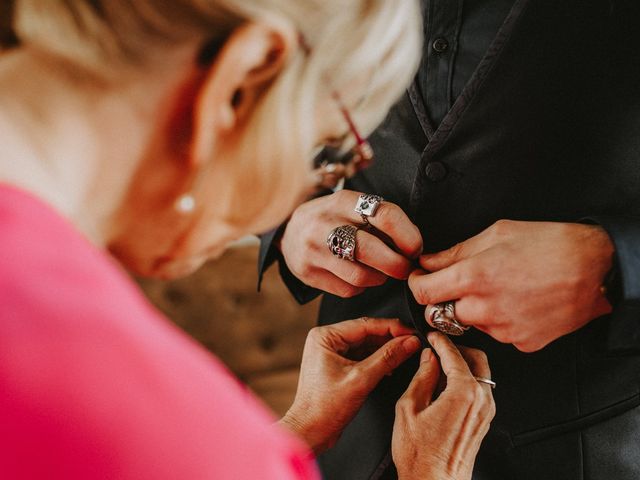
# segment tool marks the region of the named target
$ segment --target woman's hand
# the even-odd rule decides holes
[[[605,231],[597,226],[568,223],[508,221],[502,220],[474,237],[447,250],[419,258],[422,270],[417,270],[410,276],[409,285],[418,303],[428,305],[456,299],[455,316],[463,324],[475,327],[501,342],[514,344],[519,350],[529,352],[538,350],[560,337],[579,329],[593,319],[612,310],[602,290],[603,279],[611,267],[614,250],[611,240]]]
[[[482,351],[462,347],[458,348],[444,335],[432,331],[429,335],[429,341],[439,356],[439,361],[429,348],[422,352],[420,366],[407,390],[397,403],[392,443],[392,455],[401,480],[427,479],[450,480],[470,480],[475,459],[482,440],[488,431],[490,423],[495,413],[495,407],[490,386],[475,380],[474,376],[490,379],[490,372],[486,357]],[[431,399],[441,379],[441,367],[446,379],[446,387],[435,401]]]
[[[371,391],[384,376],[388,374],[419,350],[420,341],[412,335],[413,330],[403,325],[398,320],[362,318],[357,320],[348,320],[333,325],[313,328],[310,332],[305,344],[298,387],[294,403],[280,423],[301,436],[316,453],[332,446],[337,440],[344,428],[356,414]]]
[[[351,297],[360,293],[366,288],[382,285],[388,278],[406,279],[411,271],[410,259],[418,257],[422,250],[422,238],[418,229],[398,206],[386,201],[381,203],[375,215],[368,218],[375,231],[358,230],[356,237],[355,261],[351,262],[335,257],[329,250],[326,243],[327,237],[334,228],[347,224],[362,225],[362,219],[354,210],[360,193],[347,190],[342,191],[306,202],[295,210],[284,231],[279,246],[288,267],[295,276],[307,285],[341,297]],[[392,247],[376,236],[377,231],[382,234]]]

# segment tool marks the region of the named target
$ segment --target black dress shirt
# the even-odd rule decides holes
[[[461,92],[487,50],[513,4],[513,0],[423,0],[423,11],[425,38],[422,64],[417,76],[417,83],[424,101],[431,124],[437,126],[449,110]]]

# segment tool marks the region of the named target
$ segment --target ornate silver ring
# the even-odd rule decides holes
[[[355,261],[356,241],[356,235],[358,227],[351,225],[342,225],[332,230],[327,239],[327,244],[329,249],[333,255],[341,259],[345,259],[351,261]]]
[[[369,223],[368,217],[374,217],[377,210],[380,205],[384,200],[381,196],[373,194],[360,194],[355,207],[354,210],[356,213],[360,214],[363,221],[367,226]]]
[[[455,301],[449,301],[433,305],[428,314],[429,322],[433,327],[446,334],[450,335],[459,336],[463,334],[469,327],[464,325],[457,320],[455,316]]]

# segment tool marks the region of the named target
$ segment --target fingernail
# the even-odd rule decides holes
[[[402,342],[402,345],[406,352],[408,352],[412,353],[417,351],[420,346],[420,341],[417,337],[413,336],[410,336]]]
[[[434,331],[432,331],[427,334],[427,339],[433,346],[433,343],[436,339],[438,335],[438,332]]]
[[[420,363],[426,363],[430,361],[433,354],[431,349],[430,348],[426,348],[422,351],[420,359]]]

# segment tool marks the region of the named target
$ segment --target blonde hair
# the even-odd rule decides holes
[[[318,104],[327,100],[331,91],[348,92],[349,86],[366,74],[368,79],[364,100],[356,103],[357,95],[347,95],[346,100],[359,127],[367,134],[382,121],[388,110],[404,91],[417,69],[421,39],[421,18],[417,0],[15,0],[14,5],[14,28],[19,41],[55,55],[67,63],[108,76],[116,76],[119,69],[132,69],[161,64],[169,50],[185,43],[221,41],[243,22],[282,19],[293,24],[311,48],[307,54],[300,48],[262,98],[233,159],[213,159],[214,169],[219,169],[227,179],[218,209],[227,223],[256,232],[269,228],[260,218],[284,218],[299,200],[300,190],[291,186],[301,185],[308,180],[315,130],[315,114]]]

